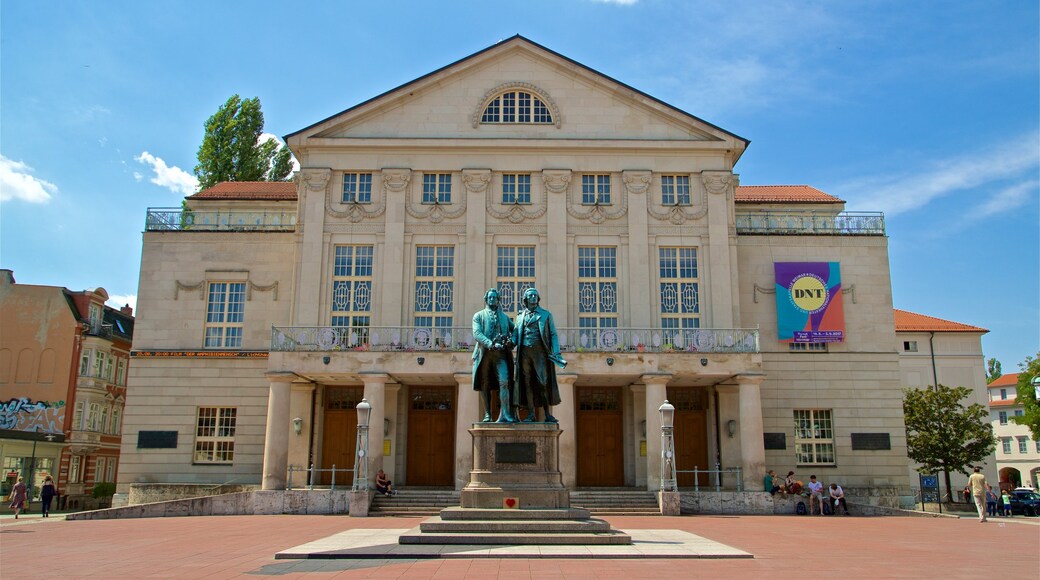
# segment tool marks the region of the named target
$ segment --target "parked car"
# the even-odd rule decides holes
[[[1030,490],[1016,490],[1009,493],[1011,502],[1012,514],[1015,515],[1020,514],[1028,516],[1040,516],[1040,494]]]

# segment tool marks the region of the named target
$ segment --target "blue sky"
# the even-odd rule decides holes
[[[268,133],[283,136],[518,33],[753,142],[736,168],[743,184],[808,184],[849,201],[847,209],[886,212],[895,307],[991,329],[983,340],[985,356],[999,359],[1008,373],[1040,349],[1040,18],[1037,1],[857,2],[626,0],[531,0],[514,6],[482,2],[280,2],[5,0],[0,5],[0,267],[12,269],[19,283],[107,289],[115,305],[136,300],[143,221],[147,207],[176,207],[194,186],[193,170],[205,120],[232,94],[261,98]]]

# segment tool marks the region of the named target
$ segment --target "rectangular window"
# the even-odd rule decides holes
[[[1007,400],[1007,389],[1005,388],[1001,388],[1000,391],[1000,400]]]
[[[796,463],[800,465],[835,465],[835,456],[832,417],[832,410],[799,410],[794,410]]]
[[[96,432],[101,430],[101,405],[97,403],[89,403],[86,430]]]
[[[372,173],[345,173],[343,178],[342,199],[342,203],[353,203],[366,204],[371,203],[372,185]]]
[[[97,431],[103,433],[107,433],[109,428],[109,407],[106,405],[101,407],[100,414]]]
[[[516,122],[516,92],[508,92],[503,94],[501,98],[502,104],[502,122],[507,123],[511,123]]]
[[[422,204],[451,204],[451,174],[437,174],[432,173],[423,175]]]
[[[453,324],[454,296],[454,246],[416,246],[416,257],[414,309],[414,325],[420,327],[450,328]]]
[[[1019,417],[1023,416],[1024,412],[1025,411],[1021,409],[1017,409],[1015,410],[1014,410],[1013,414],[1015,417]]]
[[[116,435],[120,434],[121,424],[121,413],[120,409],[116,408],[112,412],[110,430],[109,428],[109,433]]]
[[[124,386],[126,385],[127,367],[127,363],[126,358],[119,358],[117,374],[116,383],[117,385]]]
[[[215,282],[209,285],[205,334],[205,348],[241,348],[243,331],[245,293],[245,283]]]
[[[1035,444],[1036,452],[1039,453],[1040,453],[1040,439],[1036,439],[1038,440],[1035,440]]]
[[[918,345],[917,341],[903,341],[903,348],[905,352],[918,352]]]
[[[789,352],[828,352],[828,343],[793,343],[788,343]]]
[[[998,415],[999,424],[1003,426],[1008,424],[1008,415],[1006,411],[1000,411],[999,410]]]
[[[582,175],[582,204],[589,205],[611,205],[611,196],[610,175],[604,174],[591,174],[589,175]]]
[[[1028,453],[1028,438],[1023,436],[1019,436],[1021,437],[1017,437],[1019,453],[1024,454]]]
[[[234,456],[234,441],[236,426],[236,415],[237,411],[235,407],[198,407],[194,463],[232,463]]]
[[[527,174],[503,174],[502,199],[502,204],[531,204],[531,176]]]
[[[81,401],[76,403],[73,419],[72,430],[78,430],[82,429],[83,425],[83,415],[84,403]]]
[[[608,329],[616,329],[618,325],[617,286],[617,247],[578,247],[578,319],[581,330],[580,341],[591,348],[599,345],[602,339],[609,341],[607,345],[616,345],[616,334],[606,335],[601,330]],[[589,332],[597,330],[602,332]]]
[[[105,362],[106,356],[104,352],[96,351],[94,363],[90,376],[96,378],[103,378],[103,371],[105,367]]]
[[[80,369],[79,372],[80,376],[89,376],[90,364],[91,359],[92,351],[88,350],[84,350],[81,355]]]
[[[681,330],[699,328],[699,280],[696,248],[686,247],[659,247],[660,299],[661,323],[668,340],[674,344],[677,338],[683,334]],[[682,339],[693,339],[689,336],[683,336],[678,344],[683,344]]]
[[[691,205],[690,192],[690,183],[689,176],[685,175],[665,175],[661,177],[662,183],[662,205],[668,206],[679,205]]]
[[[81,476],[82,456],[78,455],[72,455],[70,459],[69,483],[81,483]]]
[[[368,343],[368,329],[371,325],[372,289],[373,280],[374,246],[368,245],[340,245],[335,248],[331,303],[331,325],[338,327],[350,327],[345,338],[348,342],[344,346],[352,347]]]
[[[107,468],[106,466],[105,481],[108,482],[115,482],[115,472],[117,459],[115,457],[111,457],[108,461]]]
[[[107,381],[113,381],[114,357],[112,356],[106,356],[105,363],[104,376],[103,378]]]
[[[88,313],[90,325],[92,332],[97,332],[101,329],[103,309],[100,305],[92,303],[88,307],[89,313]]]
[[[1002,450],[1004,454],[1011,454],[1011,438],[1001,438],[1002,446]]]
[[[500,308],[503,312],[510,313],[516,312],[520,309],[523,292],[530,288],[535,286],[535,246],[498,246],[497,252],[496,287],[499,293]]]
[[[108,460],[104,457],[98,457],[95,462],[94,478],[94,482],[98,483],[106,481],[104,478],[105,474],[105,470]]]

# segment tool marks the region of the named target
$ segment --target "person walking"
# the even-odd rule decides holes
[[[990,484],[987,483],[986,487],[987,489],[986,497],[987,515],[989,517],[997,517],[997,506],[998,496]]]
[[[985,509],[986,499],[986,488],[987,486],[985,477],[981,472],[980,466],[974,466],[973,473],[969,478],[968,483],[977,511],[979,518],[979,522],[983,523],[987,521],[987,517]]]
[[[10,508],[14,510],[15,519],[18,519],[20,512],[25,508],[25,504],[27,500],[27,488],[23,477],[18,477],[16,484],[13,487],[10,496]]]
[[[45,479],[41,487],[40,497],[41,501],[41,509],[42,517],[49,517],[49,514],[52,501],[57,494],[57,488],[52,478],[49,474]]]

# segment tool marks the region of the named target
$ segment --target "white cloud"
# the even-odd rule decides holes
[[[134,159],[140,163],[150,165],[155,174],[149,181],[152,183],[168,189],[176,193],[181,193],[185,195],[191,195],[196,191],[198,184],[197,177],[175,166],[168,166],[163,160],[144,151]]]
[[[1030,180],[1018,183],[999,191],[969,214],[974,220],[1013,210],[1025,204],[1040,187],[1040,180]]]
[[[924,167],[913,172],[856,180],[835,188],[839,196],[849,200],[850,209],[869,205],[871,209],[880,209],[890,216],[920,208],[937,199],[991,182],[1002,180],[1020,181],[1029,172],[1036,169],[1040,162],[1037,153],[1037,145],[1040,135],[1034,133],[1011,141],[1005,145],[935,161]],[[1026,194],[1012,187],[1009,196]]]
[[[136,182],[138,182],[142,181],[143,177],[143,176],[140,172],[134,171],[133,176]]]
[[[136,311],[136,305],[137,295],[110,295],[109,299],[105,304],[111,307],[118,309],[126,305],[128,305]]]
[[[51,183],[31,175],[33,169],[24,163],[11,160],[0,154],[0,201],[18,200],[33,203],[46,203],[50,201],[52,195],[58,192],[57,186]]]

